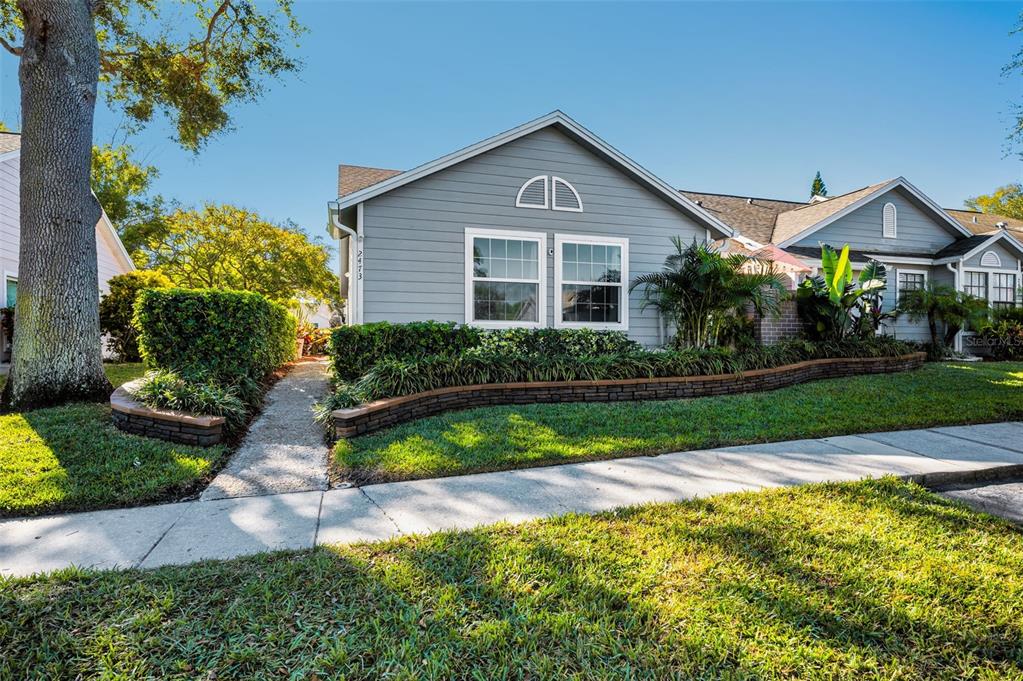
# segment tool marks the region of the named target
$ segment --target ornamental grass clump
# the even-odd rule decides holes
[[[150,407],[163,408],[203,415],[225,417],[229,431],[244,426],[250,406],[242,396],[247,394],[252,399],[252,387],[247,388],[241,383],[226,385],[206,376],[182,375],[168,370],[156,370],[148,373],[132,391],[134,397]]]

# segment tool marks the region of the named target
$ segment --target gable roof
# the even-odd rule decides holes
[[[959,234],[966,236],[973,234],[903,177],[899,177],[872,185],[823,201],[815,202],[803,207],[779,215],[777,221],[772,241],[783,248],[807,236],[891,190],[901,188],[915,198],[939,220]]]
[[[978,211],[959,209],[944,209],[948,213],[967,229],[976,234],[990,234],[1001,229],[998,223],[1004,223],[1004,228],[1017,239],[1023,239],[1023,220],[992,213],[983,213]]]
[[[402,173],[400,170],[383,169],[364,166],[340,164],[338,168],[338,196],[342,197],[378,183]]]
[[[781,200],[680,190],[680,192],[739,233],[762,244],[767,244],[771,242],[777,216],[781,213],[801,207],[806,203]]]
[[[409,170],[397,174],[339,197],[340,209],[350,207],[508,143],[542,129],[552,126],[557,126],[577,142],[587,147],[683,212],[723,236],[731,236],[734,232],[729,226],[700,207],[562,112],[557,110],[551,113]]]
[[[1006,230],[1001,229],[992,234],[976,235],[954,242],[940,251],[935,256],[935,264],[969,258],[997,242],[1001,241],[1016,251],[1019,256],[1023,257],[1023,244]]]

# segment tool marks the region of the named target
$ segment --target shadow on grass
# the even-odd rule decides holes
[[[110,674],[235,678],[307,677],[465,679],[543,678],[840,677],[1017,677],[1023,674],[1023,633],[1018,615],[1023,586],[1023,539],[1001,523],[970,514],[903,483],[884,481],[716,497],[708,501],[645,507],[593,517],[572,516],[528,524],[430,535],[355,547],[280,554],[161,571],[59,576],[9,584],[0,592],[0,631],[5,637],[11,674],[30,669],[56,676]],[[1004,555],[997,560],[976,548],[988,544],[1001,545]]]

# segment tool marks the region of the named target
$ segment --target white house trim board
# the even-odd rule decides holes
[[[546,232],[506,230],[483,228],[465,228],[464,293],[464,324],[478,327],[498,329],[509,328],[542,328],[546,326],[546,276],[547,254],[547,237]],[[538,245],[538,279],[537,322],[521,321],[498,321],[488,320],[478,321],[474,320],[473,289],[474,280],[473,273],[473,237],[502,238],[535,241]],[[488,278],[487,281],[519,283],[532,280],[524,279]]]
[[[116,246],[116,254],[120,256],[123,260],[122,264],[126,266],[129,271],[134,271],[136,268],[133,261],[128,253],[115,229],[104,210],[101,210],[101,221],[110,235]]]
[[[522,208],[547,209],[551,204],[551,189],[549,183],[549,179],[547,175],[540,175],[531,178],[522,184],[516,196],[515,206]],[[544,201],[542,205],[532,204],[522,202],[522,196],[525,190],[539,180],[543,180],[544,194]]]
[[[610,160],[670,203],[726,237],[735,234],[732,229],[689,199],[611,146],[559,110],[546,115],[427,163],[360,190],[339,198],[340,208],[347,208],[385,193],[547,127],[559,124],[572,135]]]
[[[554,241],[554,328],[589,328],[599,330],[616,330],[627,331],[629,327],[629,242],[627,238],[604,236],[555,233]],[[615,323],[569,322],[562,319],[561,296],[562,284],[587,284],[592,282],[563,279],[562,263],[563,257],[562,245],[566,243],[608,245],[620,246],[622,261],[619,309],[622,321]]]
[[[364,319],[363,289],[364,273],[364,205],[359,203],[356,210],[356,236],[354,252],[354,276],[350,281],[350,287],[353,278],[356,285],[356,308],[354,312],[355,323],[362,324]]]
[[[18,158],[20,155],[20,149],[4,153],[0,153],[0,163],[4,162],[11,159]]]
[[[583,203],[579,194],[572,184],[560,177],[552,175],[550,192],[551,206],[552,210],[558,211],[575,212],[583,212]],[[561,206],[557,205],[557,186],[559,183],[569,190],[574,196],[578,204],[578,208]]]
[[[938,217],[963,236],[974,236],[974,234],[965,228],[922,192],[902,177],[898,177],[889,182],[851,204],[802,231],[777,244],[781,249],[789,246],[807,237],[839,219],[851,213],[892,189],[902,187],[926,206]]]

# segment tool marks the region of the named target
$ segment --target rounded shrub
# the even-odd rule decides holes
[[[172,370],[184,375],[199,375],[226,383],[237,383],[240,377],[260,381],[276,368],[295,357],[296,320],[284,307],[257,293],[209,289],[175,289],[144,289],[136,300],[134,322],[139,331],[139,352],[149,368]]]
[[[107,336],[108,348],[123,361],[136,362],[141,358],[138,346],[138,332],[132,323],[135,302],[140,291],[147,289],[172,287],[172,283],[163,273],[150,270],[136,270],[112,277],[109,281],[109,292],[103,295],[99,304],[100,324],[102,332]]]

